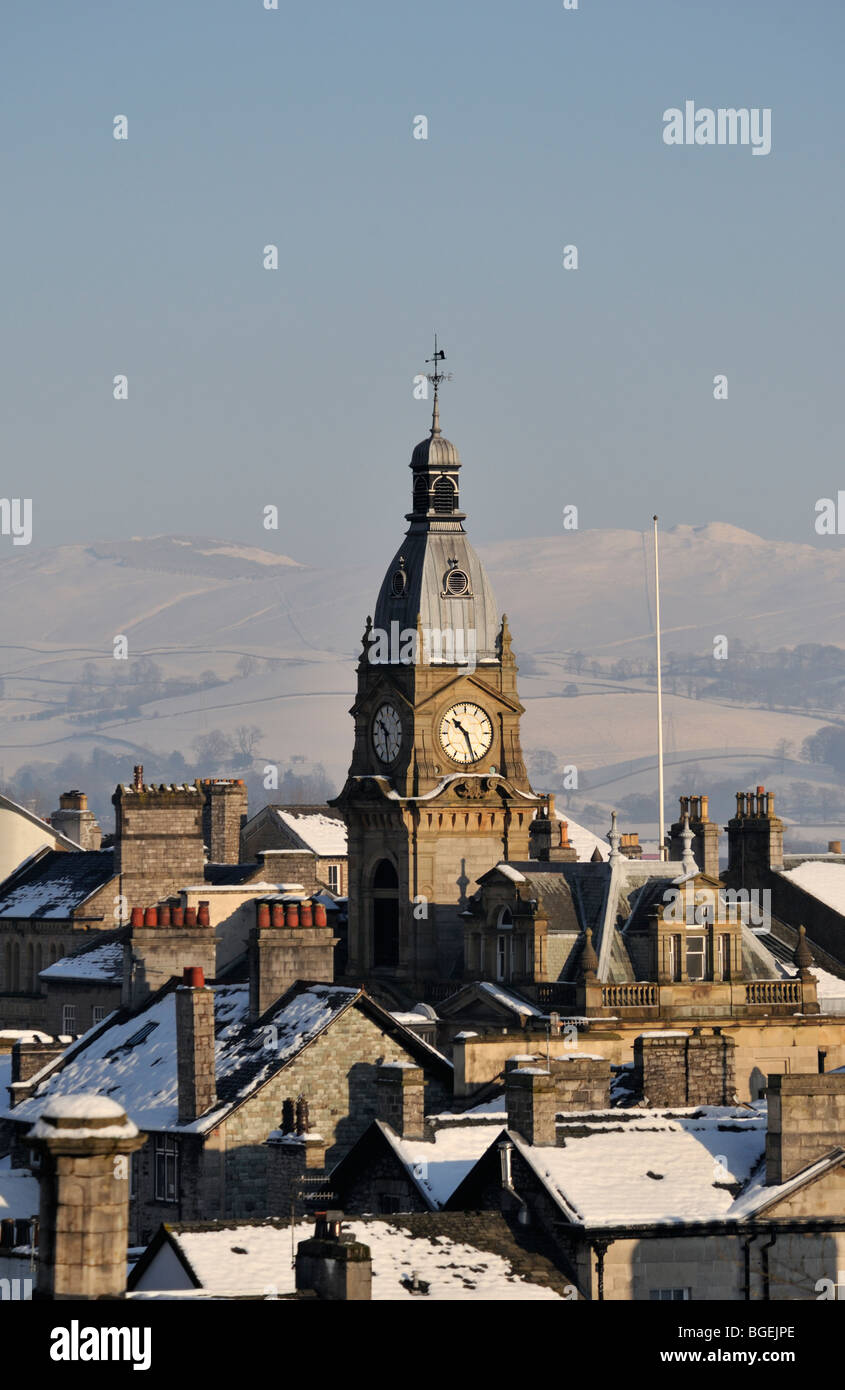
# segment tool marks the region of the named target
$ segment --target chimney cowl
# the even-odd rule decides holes
[[[195,989],[205,987],[204,971],[202,967],[196,966],[187,966],[183,968],[183,979],[182,983],[183,987]]]

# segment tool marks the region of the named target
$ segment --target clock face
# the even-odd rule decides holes
[[[377,711],[373,723],[372,731],[373,745],[380,760],[385,763],[390,763],[398,756],[401,742],[402,728],[400,716],[391,704],[383,703]]]
[[[478,761],[488,752],[492,744],[493,732],[491,720],[481,707],[474,703],[462,702],[454,705],[448,709],[441,720],[439,732],[441,747],[454,762],[464,765]]]

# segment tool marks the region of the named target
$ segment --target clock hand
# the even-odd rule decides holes
[[[453,717],[452,720],[453,725],[462,733],[466,742],[471,757],[474,758],[474,753],[468,732],[457,719]]]

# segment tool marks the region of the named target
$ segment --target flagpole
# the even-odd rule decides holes
[[[662,677],[659,567],[658,542],[658,517],[653,515],[653,524],[655,577],[655,619],[656,641],[657,683],[657,742],[658,764],[658,812],[659,836],[658,840],[659,858],[662,862],[666,857],[664,809],[663,724],[662,713]]]

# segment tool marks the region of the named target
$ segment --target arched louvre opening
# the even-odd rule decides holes
[[[417,477],[414,483],[413,492],[413,510],[416,512],[427,512],[429,505],[429,495],[428,486],[425,478],[421,477]]]
[[[398,875],[392,863],[386,859],[380,861],[376,867],[373,878],[373,968],[388,968],[397,966],[399,962],[399,912]]]
[[[456,505],[456,489],[452,480],[442,475],[436,481],[433,492],[434,504],[433,508],[436,513],[443,514],[452,512]]]

